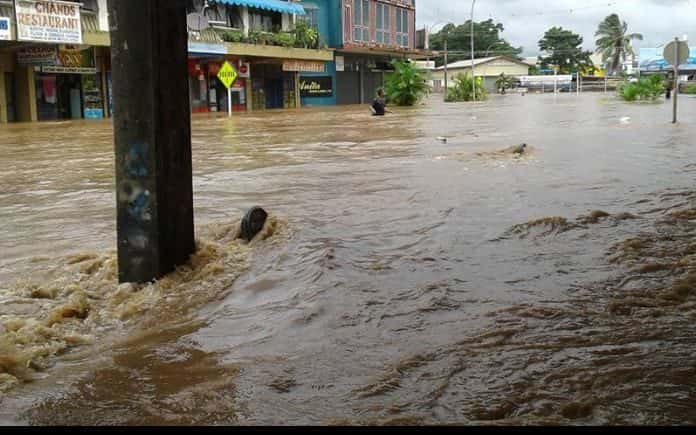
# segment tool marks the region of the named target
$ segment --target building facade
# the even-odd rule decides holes
[[[102,118],[109,115],[108,77],[109,57],[108,17],[106,10],[106,0],[54,1],[19,0],[12,1],[0,0],[0,122],[22,122],[65,119]]]
[[[217,0],[213,1],[193,0],[189,9],[189,21],[202,17],[199,21],[205,24],[201,27],[189,22],[189,65],[191,106],[194,113],[227,111],[229,106],[227,90],[217,78],[217,74],[224,62],[229,61],[238,72],[238,77],[232,86],[232,111],[244,111],[301,107],[300,76],[305,73],[324,73],[330,69],[329,63],[333,61],[333,52],[321,44],[321,33],[307,24],[307,13],[302,3],[277,0]]]
[[[528,75],[531,67],[529,64],[514,58],[505,56],[497,56],[493,57],[474,59],[474,75],[483,79],[484,85],[488,91],[492,92],[497,91],[496,86],[496,82],[502,73],[510,77],[519,77]],[[472,75],[472,60],[465,60],[449,64],[447,69],[448,79],[448,87],[453,87],[455,83],[453,79],[459,74]],[[434,82],[434,89],[437,91],[443,91],[444,85],[444,65],[435,69],[432,74],[432,78]]]
[[[422,53],[415,48],[415,0],[190,0],[188,8],[189,45],[189,76],[191,109],[193,113],[224,112],[231,106],[233,111],[246,111],[307,106],[368,103],[384,83],[384,75],[392,69],[391,61],[396,58],[414,58]],[[112,116],[111,63],[107,0],[0,0],[0,122],[24,122],[69,119],[99,119]],[[239,74],[232,86],[230,105],[227,90],[216,77],[224,62],[230,62]]]
[[[321,74],[311,73],[302,74],[302,105],[363,104],[372,100],[378,88],[383,87],[385,74],[392,70],[391,60],[401,58],[414,58],[421,57],[423,51],[415,49],[416,41],[416,5],[415,0],[306,0],[301,3],[312,14],[310,19],[323,36],[323,42],[335,50],[334,62],[327,64],[327,70]]]

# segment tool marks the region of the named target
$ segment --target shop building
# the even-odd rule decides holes
[[[106,14],[106,0],[68,1],[46,1],[24,0],[20,2],[0,1],[0,78],[0,122],[16,122],[45,121],[65,119],[98,119],[109,116],[110,60],[108,26],[108,18]],[[60,20],[44,20],[49,12],[54,17],[59,16]]]
[[[311,20],[325,37],[325,43],[335,49],[335,57],[323,73],[307,73],[302,75],[304,87],[318,89],[315,94],[303,94],[301,102],[305,105],[348,104],[363,104],[372,101],[378,89],[384,85],[385,74],[393,70],[391,63],[394,59],[417,59],[425,57],[423,51],[415,49],[415,36],[416,0],[307,0],[302,3],[306,10],[311,12]]]
[[[199,0],[193,2],[189,11],[189,20],[195,23],[190,25],[189,66],[191,104],[193,113],[227,112],[227,90],[217,78],[217,73],[225,61],[230,62],[239,74],[232,87],[232,111],[246,111],[300,107],[300,75],[306,72],[322,72],[327,70],[327,63],[333,61],[333,51],[322,48],[319,39],[309,45],[303,40],[296,27],[308,15],[301,3],[276,0],[222,0],[206,2]]]

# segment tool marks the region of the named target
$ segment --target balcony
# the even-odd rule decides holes
[[[320,47],[319,40],[319,32],[301,22],[296,25],[294,30],[270,32],[258,31],[249,31],[248,35],[240,29],[216,27],[207,29],[201,32],[191,33],[190,41],[208,44],[226,45],[227,53],[242,56],[297,59],[302,60],[333,61],[333,51],[325,47]]]

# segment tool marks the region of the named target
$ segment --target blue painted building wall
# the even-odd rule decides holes
[[[342,47],[342,16],[341,12],[342,0],[307,0],[302,2],[302,6],[309,7],[316,6],[319,31],[320,35],[320,44],[328,46],[330,48]],[[304,72],[300,77],[326,76],[331,76],[333,83],[334,93],[332,97],[303,97],[301,100],[303,106],[316,106],[337,105],[335,90],[336,90],[336,67],[335,62],[326,62],[326,71],[323,73],[314,73]]]

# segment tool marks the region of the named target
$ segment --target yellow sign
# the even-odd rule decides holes
[[[226,61],[220,70],[217,76],[226,88],[229,89],[238,77],[238,73],[230,63]]]

